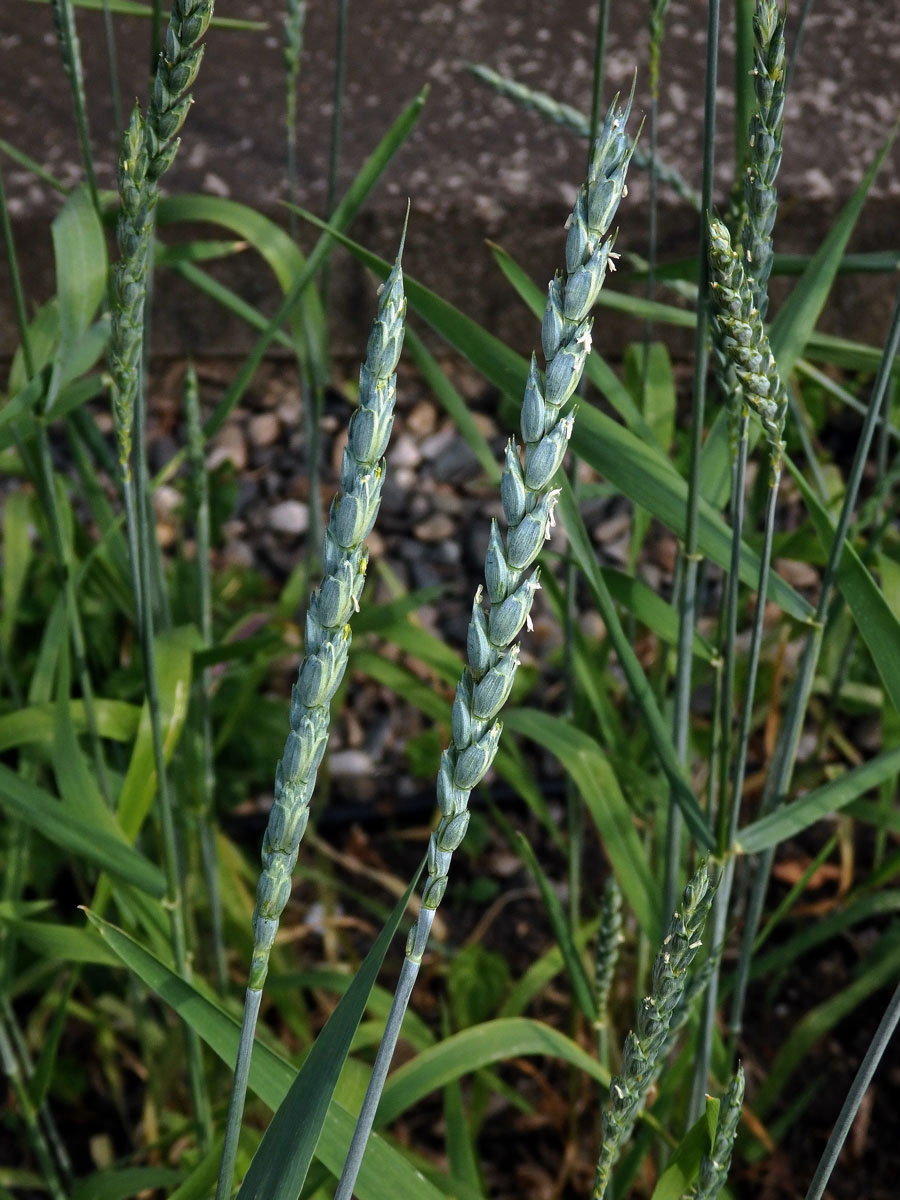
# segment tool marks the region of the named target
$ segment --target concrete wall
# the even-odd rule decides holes
[[[406,262],[408,271],[524,350],[535,340],[533,326],[495,268],[482,239],[498,240],[543,281],[560,261],[564,220],[583,170],[585,145],[488,91],[464,70],[465,61],[481,61],[583,110],[589,108],[595,10],[586,0],[458,0],[351,0],[342,182],[346,183],[393,118],[425,82],[432,88],[422,119],[354,226],[355,237],[388,256],[393,254],[408,195],[413,205]],[[877,0],[816,0],[789,100],[775,250],[810,251],[816,247],[891,127],[900,106],[900,42],[896,6]],[[242,5],[219,3],[218,15],[254,17],[268,23],[263,32],[239,33],[213,28],[175,167],[165,181],[168,191],[209,191],[254,205],[282,222],[284,188],[280,5],[273,0]],[[0,28],[0,133],[70,184],[79,178],[78,153],[70,105],[47,6],[6,0]],[[664,49],[660,152],[699,187],[706,5],[700,0],[672,0]],[[323,207],[330,131],[336,5],[311,2],[299,97],[301,202],[319,212]],[[245,327],[210,309],[182,284],[163,277],[165,300],[154,349],[203,355],[238,353],[251,342]],[[41,302],[52,292],[48,224],[60,198],[6,159],[3,167],[30,302]],[[646,2],[614,0],[609,39],[607,98],[638,73],[637,108],[642,113],[648,103]],[[78,10],[101,186],[114,186],[115,147],[100,14]],[[877,341],[886,326],[893,280],[847,277],[827,320],[832,329]],[[333,320],[337,351],[355,357],[371,315],[373,291],[360,270],[341,253],[336,263]],[[900,245],[900,163],[895,149],[882,172],[853,245],[857,249],[888,249]],[[733,171],[733,4],[723,4],[716,184],[719,202],[726,197]],[[124,102],[146,93],[148,21],[116,18]],[[695,218],[687,207],[664,190],[661,229],[663,254],[691,253],[695,245]],[[646,178],[633,168],[629,196],[620,211],[620,249],[646,249]],[[257,259],[245,254],[222,275],[253,302],[271,310],[278,295]],[[8,354],[15,341],[4,263],[0,280],[0,353]],[[639,329],[603,317],[596,334],[611,351]],[[791,11],[789,50],[797,13]]]

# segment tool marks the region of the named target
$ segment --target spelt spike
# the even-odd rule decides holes
[[[697,1180],[684,1200],[717,1200],[727,1179],[730,1167],[733,1147],[741,1115],[745,1081],[742,1067],[739,1063],[721,1107],[711,1155],[703,1156]]]
[[[605,884],[595,951],[595,980],[598,1020],[605,1025],[608,1019],[609,1000],[618,957],[622,926],[622,894],[614,875],[610,874]]]
[[[670,1028],[685,990],[688,968],[695,955],[716,888],[707,865],[703,863],[685,889],[682,900],[682,911],[673,915],[667,934],[654,962],[650,995],[644,999],[639,1012],[637,1030],[629,1033],[624,1046],[622,1068],[611,1084],[609,1106],[603,1114],[601,1130],[601,1145],[592,1200],[601,1200],[609,1183],[613,1167],[624,1144],[629,1138],[638,1115],[645,1103],[648,1091],[663,1069]]]
[[[453,742],[443,753],[438,782],[440,821],[431,836],[422,909],[408,939],[407,956],[416,963],[421,959],[433,914],[446,890],[450,860],[466,829],[470,791],[483,779],[496,753],[501,727],[496,718],[511,689],[518,663],[517,637],[528,622],[539,573],[526,574],[550,533],[558,492],[549,485],[563,458],[572,429],[572,417],[562,417],[562,408],[578,384],[590,346],[590,320],[586,315],[602,284],[608,266],[612,240],[607,234],[621,197],[633,144],[624,132],[632,100],[619,110],[616,98],[592,153],[587,181],[579,193],[569,225],[566,277],[557,276],[551,284],[541,333],[547,365],[542,381],[533,359],[523,404],[521,426],[525,457],[513,441],[508,448],[501,493],[508,529],[505,543],[495,522],[485,561],[485,575],[491,610],[487,613],[477,596],[468,638],[469,663],[458,688],[453,713]]]
[[[384,476],[383,457],[392,427],[396,388],[396,368],[403,339],[406,307],[400,252],[381,294],[368,345],[367,359],[360,372],[359,405],[351,420],[341,475],[342,490],[333,503],[323,551],[323,580],[311,598],[306,625],[306,652],[292,695],[289,732],[282,757],[276,769],[275,797],[263,843],[261,872],[253,917],[254,945],[248,986],[252,990],[263,989],[271,948],[291,888],[291,875],[308,819],[309,804],[328,734],[330,701],[344,674],[351,637],[349,622],[364,588],[367,554],[363,543],[378,513]]]
[[[780,473],[784,449],[783,436],[787,404],[784,390],[759,311],[754,305],[751,287],[737,252],[733,249],[729,233],[721,221],[710,219],[710,258],[712,294],[721,347],[733,365],[744,399],[760,420],[769,446],[770,474],[773,482]]]
[[[757,106],[750,124],[749,137],[751,152],[745,178],[746,219],[742,231],[742,241],[754,303],[764,323],[768,305],[767,285],[773,261],[772,233],[777,207],[777,196],[774,183],[781,162],[785,88],[785,58],[784,19],[775,0],[757,0],[753,20],[755,46],[753,75]]]

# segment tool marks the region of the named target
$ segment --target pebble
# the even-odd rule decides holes
[[[207,466],[210,471],[215,470],[226,462],[231,462],[237,472],[241,472],[246,468],[248,455],[246,441],[242,432],[236,424],[231,423],[226,425],[219,434],[207,459]]]
[[[253,446],[262,448],[274,445],[278,440],[281,430],[281,424],[276,412],[263,412],[253,417],[250,422],[249,429],[249,437]]]
[[[372,757],[362,749],[345,749],[331,754],[328,761],[330,772],[333,777],[338,778],[358,779],[370,776],[374,768]]]
[[[442,542],[453,537],[456,531],[454,523],[449,516],[441,512],[435,512],[425,520],[414,526],[414,534],[418,540],[426,542]]]
[[[434,432],[437,422],[437,414],[433,405],[425,400],[416,403],[406,418],[405,423],[410,432],[420,439],[426,437]]]
[[[271,529],[277,532],[292,535],[298,535],[306,532],[309,524],[309,513],[307,505],[295,500],[288,500],[280,503],[271,508],[269,512],[268,524]]]
[[[429,461],[435,460],[445,453],[456,437],[455,430],[451,425],[422,440],[420,448],[422,458]]]
[[[420,464],[422,457],[419,447],[414,438],[404,433],[394,443],[388,453],[388,463],[391,468],[401,468],[415,469]]]

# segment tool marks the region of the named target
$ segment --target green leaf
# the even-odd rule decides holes
[[[51,703],[33,705],[0,717],[0,752],[20,746],[44,744],[49,748],[54,737],[56,705]],[[98,730],[101,737],[122,742],[132,741],[137,730],[141,710],[137,706],[121,701],[100,699],[94,701]],[[87,731],[83,700],[69,700],[69,713],[75,732],[81,735]]]
[[[572,778],[591,814],[612,867],[642,930],[650,937],[656,937],[662,920],[659,902],[659,890],[649,868],[643,846],[634,825],[633,816],[608,760],[594,739],[565,720],[534,709],[510,708],[504,714],[505,729],[528,737],[554,755]]]
[[[169,1168],[152,1166],[112,1169],[94,1173],[78,1181],[72,1192],[72,1200],[130,1200],[138,1194],[149,1190],[175,1187],[183,1177],[182,1172]]]
[[[880,754],[868,762],[843,774],[839,777],[754,822],[738,833],[736,848],[738,853],[755,854],[777,845],[788,838],[793,837],[817,821],[839,811],[846,806],[900,771],[900,747]]]
[[[657,1182],[651,1200],[680,1200],[697,1176],[703,1158],[712,1151],[718,1119],[720,1101],[707,1095],[704,1112],[687,1133],[672,1156],[667,1167]]]
[[[52,223],[59,319],[60,344],[47,403],[48,411],[52,405],[58,390],[63,368],[81,337],[86,333],[106,292],[108,267],[105,236],[86,184],[71,193],[62,209]]]
[[[765,1080],[754,1096],[754,1111],[764,1121],[774,1103],[786,1093],[788,1082],[801,1065],[812,1047],[823,1038],[843,1019],[856,1011],[867,998],[882,988],[895,987],[900,973],[900,939],[894,926],[881,936],[877,944],[856,969],[853,981],[843,989],[810,1010],[794,1025],[789,1037],[769,1067]]]
[[[419,1053],[415,1058],[393,1071],[385,1085],[376,1120],[378,1127],[385,1127],[432,1092],[461,1077],[498,1062],[525,1056],[547,1056],[569,1063],[605,1087],[610,1083],[610,1073],[572,1040],[548,1025],[527,1018],[499,1018],[460,1032]]]
[[[576,947],[561,903],[524,833],[516,831],[518,847],[538,886],[553,934],[560,948],[575,998],[585,1018],[592,1023],[597,1019],[596,1004],[581,957]]]
[[[385,955],[408,905],[421,872],[421,866],[405,893],[398,902],[352,982],[319,1035],[264,1135],[238,1193],[239,1200],[265,1200],[277,1196],[297,1196],[303,1185],[341,1072]]]
[[[686,521],[687,484],[658,447],[652,446],[590,405],[580,405],[571,444],[576,453],[628,497],[682,538]],[[451,345],[464,355],[493,385],[517,404],[521,402],[528,371],[525,360],[458,310],[407,275],[403,275],[409,304]],[[731,530],[708,502],[700,500],[698,542],[701,553],[725,569],[729,568],[731,552]],[[812,606],[783,580],[776,576],[771,580],[770,599],[791,616],[805,622],[812,616]],[[391,265],[307,212],[298,210],[309,223],[329,230],[331,235],[381,278],[386,278]],[[749,587],[755,587],[759,572],[759,557],[745,545],[741,553],[740,577]],[[634,407],[626,388],[619,384],[630,405]]]
[[[118,961],[94,929],[42,921],[12,920],[3,922],[5,926],[15,932],[16,936],[41,957],[66,963],[86,963],[118,966]]]
[[[851,541],[846,539],[836,573],[836,582],[850,609],[857,627],[870,652],[875,666],[896,710],[900,713],[900,621],[888,604],[872,576],[861,560]],[[834,527],[830,517],[799,471],[788,460],[788,465],[800,489],[818,536],[826,552],[830,552],[833,541]]]
[[[413,330],[407,325],[403,347],[417,366],[434,397],[454,422],[491,482],[500,485],[501,470],[487,440],[481,431],[468,406],[452,384],[440,366]]]
[[[8,657],[18,617],[18,608],[33,556],[31,535],[29,529],[31,522],[31,497],[23,491],[13,491],[4,498],[2,523],[3,529],[2,612],[0,616],[0,639]],[[4,416],[9,406],[0,411],[0,419]]]
[[[193,654],[203,646],[202,638],[194,626],[186,626],[159,633],[154,642],[158,677],[160,712],[165,760],[170,761],[186,719],[191,689]],[[141,713],[137,735],[126,775],[117,803],[117,816],[125,835],[132,841],[136,838],[150,809],[157,785],[152,739],[149,705],[145,700]]]
[[[694,796],[674,749],[670,731],[660,712],[652,689],[626,635],[599,568],[569,482],[561,476],[560,510],[564,521],[571,548],[606,626],[608,635],[616,651],[636,703],[640,709],[659,760],[677,802],[693,835],[703,847],[712,848],[715,843],[708,822]]]
[[[226,30],[254,32],[262,32],[268,29],[268,24],[263,21],[213,16],[210,27]],[[113,14],[137,17],[152,18],[153,10],[151,5],[135,0],[108,0],[110,10]],[[91,11],[103,11],[107,0],[73,0],[75,7]],[[51,0],[27,0],[31,3],[48,4]]]
[[[637,404],[643,403],[643,413],[654,436],[655,443],[667,451],[674,438],[677,400],[675,383],[670,356],[666,345],[660,341],[647,344],[632,344],[626,348],[624,365],[625,375],[625,384]]]
[[[71,856],[91,862],[110,874],[160,899],[166,894],[165,881],[161,871],[128,843],[123,837],[85,822],[49,793],[19,777],[4,765],[0,763],[0,805]]]
[[[88,910],[87,915],[123,963],[192,1026],[221,1059],[233,1068],[240,1034],[240,1023],[191,983],[179,977],[126,933]],[[376,1134],[370,1139],[355,1190],[358,1200],[384,1200],[384,1196],[396,1196],[408,1200],[442,1200],[442,1193],[427,1182],[402,1155]],[[264,1044],[258,1042],[255,1047],[248,1086],[273,1110],[277,1109],[296,1078],[296,1068]],[[329,1109],[316,1150],[316,1156],[337,1178],[340,1174],[355,1127],[355,1117],[334,1100]]]
[[[807,345],[830,292],[847,244],[872,184],[894,141],[897,130],[896,124],[860,184],[841,212],[789,297],[781,307],[770,328],[770,342],[782,379],[787,380]]]

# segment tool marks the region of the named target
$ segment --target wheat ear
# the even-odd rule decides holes
[[[747,273],[752,282],[753,301],[760,314],[761,321],[765,321],[768,305],[767,286],[773,260],[772,233],[777,207],[775,180],[781,161],[784,120],[785,62],[784,18],[774,0],[757,0],[753,18],[754,38],[754,87],[756,98],[756,110],[750,124],[750,159],[745,178],[746,219],[741,233]]]
[[[786,396],[759,310],[754,304],[752,286],[746,276],[738,254],[733,248],[728,230],[720,220],[709,219],[710,240],[709,259],[712,278],[711,287],[716,316],[722,332],[721,346],[733,365],[746,401],[760,421],[769,447],[770,473],[773,484],[781,469],[784,449],[783,435],[786,411]]]
[[[684,889],[681,912],[673,915],[668,931],[653,966],[651,994],[642,1001],[636,1030],[629,1033],[624,1044],[622,1070],[611,1081],[609,1106],[603,1114],[601,1130],[601,1145],[592,1200],[601,1200],[609,1183],[613,1167],[624,1144],[630,1136],[650,1088],[663,1068],[670,1030],[685,991],[688,969],[701,943],[701,934],[716,890],[708,868],[704,863]]]
[[[607,1063],[608,1051],[609,1002],[617,964],[622,936],[622,893],[614,875],[610,874],[605,884],[600,913],[600,920],[595,947],[595,965],[596,1025],[598,1040],[598,1052],[601,1062]]]
[[[613,238],[606,236],[625,188],[625,176],[633,148],[624,131],[632,103],[619,110],[615,99],[592,150],[587,180],[580,190],[567,226],[566,273],[551,280],[542,326],[542,344],[547,367],[542,378],[533,355],[520,414],[525,461],[514,439],[508,442],[500,495],[508,526],[505,544],[497,522],[493,521],[485,561],[485,582],[490,608],[484,608],[484,587],[477,590],[467,637],[467,666],[458,685],[452,711],[452,742],[442,755],[437,784],[439,822],[429,838],[422,906],[407,939],[406,956],[335,1200],[350,1200],[386,1076],[437,909],[445,893],[452,856],[461,843],[469,822],[468,802],[472,789],[483,779],[497,751],[502,727],[497,718],[512,688],[519,655],[517,636],[529,622],[539,572],[528,573],[549,534],[558,493],[551,483],[563,460],[575,417],[561,412],[577,387],[590,348],[591,310],[611,264]]]
[[[723,1188],[729,1172],[733,1148],[742,1109],[745,1082],[743,1069],[739,1063],[721,1107],[711,1154],[703,1157],[696,1182],[687,1195],[686,1200],[716,1200]]]
[[[311,597],[307,614],[305,653],[291,697],[289,733],[275,775],[275,795],[263,841],[262,864],[253,916],[254,940],[241,1035],[216,1196],[220,1200],[230,1196],[257,1016],[275,935],[291,889],[292,872],[309,818],[309,805],[329,732],[331,700],[343,677],[351,641],[350,617],[357,610],[364,586],[368,554],[364,544],[377,517],[385,474],[384,455],[392,428],[396,393],[396,369],[403,341],[406,306],[401,261],[403,241],[386,283],[379,290],[379,305],[369,338],[366,360],[360,371],[359,404],[351,419],[341,467],[340,490],[333,502],[324,541],[322,582]]]

